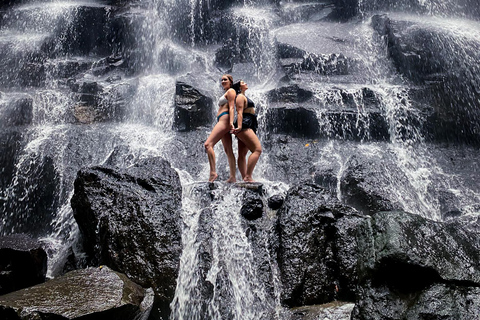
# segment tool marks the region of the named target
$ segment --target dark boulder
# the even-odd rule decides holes
[[[318,120],[314,111],[301,107],[288,107],[268,108],[266,118],[267,119],[266,128],[267,131],[277,134],[287,134],[293,137],[315,138],[319,137],[320,131]]]
[[[247,188],[243,194],[242,205],[240,212],[243,217],[248,220],[254,220],[260,218],[263,214],[264,210],[264,206],[262,196],[262,194],[256,191]]]
[[[404,173],[399,170],[395,163],[390,159],[383,159],[386,168],[379,168],[374,160],[365,159],[359,156],[354,156],[346,163],[344,172],[340,182],[340,189],[342,194],[342,198],[345,203],[368,215],[381,211],[393,210],[402,208],[401,204],[397,203],[391,195],[391,190],[388,189],[388,185],[381,186],[387,182],[388,177],[394,177],[397,183],[401,180],[406,181],[407,179]]]
[[[266,120],[266,130],[273,133],[286,134],[296,137],[316,138],[320,132],[319,124],[316,114],[313,110],[302,107],[301,103],[310,99],[312,93],[297,86],[293,86],[285,88],[272,90],[269,94],[270,99],[273,103],[267,111]]]
[[[192,86],[182,82],[177,82],[176,84],[175,101],[174,126],[178,131],[191,131],[197,129],[198,127],[211,125],[213,121],[212,116],[212,112],[213,104],[212,99],[206,96]]]
[[[133,166],[123,169],[105,166],[80,170],[74,183],[75,190],[71,202],[75,219],[79,226],[83,240],[83,245],[91,266],[103,264],[124,273],[131,279],[145,287],[152,287],[163,305],[168,305],[174,295],[181,251],[181,240],[180,215],[182,190],[178,174],[167,161],[161,158],[149,158],[140,161]]]
[[[32,286],[44,282],[47,270],[47,255],[41,245],[41,243],[25,234],[16,234],[7,236],[0,237],[0,295]]]
[[[358,248],[356,237],[358,227],[366,218],[357,214],[353,208],[342,205],[336,197],[327,190],[313,183],[305,182],[291,188],[288,192],[283,206],[278,212],[278,223],[279,237],[278,260],[283,289],[281,301],[289,307],[330,302],[336,299],[349,301],[353,301],[356,291]]]
[[[268,207],[273,210],[277,210],[278,209],[283,205],[284,201],[284,197],[280,195],[274,195],[269,198],[268,199]]]
[[[398,211],[396,212],[380,212],[372,216],[372,220],[364,223],[359,233],[360,252],[359,267],[359,291],[353,319],[407,319],[420,318],[426,315],[433,318],[442,317],[460,319],[468,319],[480,305],[480,299],[478,298],[480,278],[480,245],[478,233],[468,231],[460,223],[442,223],[429,220],[417,215]],[[441,306],[431,301],[441,301]]]
[[[153,302],[153,293],[151,289],[144,289],[130,280],[124,275],[113,271],[106,267],[100,268],[89,268],[70,272],[63,276],[33,287],[0,296],[0,318],[9,320],[32,319],[56,319],[60,320],[75,319],[93,320],[98,319],[116,319],[120,320],[145,319],[149,316]]]

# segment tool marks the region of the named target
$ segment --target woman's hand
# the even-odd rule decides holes
[[[240,127],[236,128],[235,127],[232,133],[236,135],[242,131],[242,128]]]

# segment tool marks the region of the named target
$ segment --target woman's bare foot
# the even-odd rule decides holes
[[[210,173],[210,176],[208,181],[210,182],[214,182],[218,177],[218,174],[214,172],[215,173]]]
[[[252,177],[246,176],[245,176],[243,180],[245,182],[255,182]]]
[[[236,178],[234,177],[230,177],[226,182],[228,183],[232,183],[236,182]]]

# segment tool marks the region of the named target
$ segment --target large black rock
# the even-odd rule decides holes
[[[90,266],[103,264],[123,273],[136,282],[146,287],[152,287],[162,303],[167,304],[171,301],[174,295],[181,251],[181,239],[180,216],[182,191],[178,174],[167,161],[161,158],[145,159],[126,169],[120,169],[112,167],[96,167],[80,170],[75,181],[75,192],[71,201],[75,219],[79,226],[83,240],[84,249],[88,256]]]
[[[13,235],[0,237],[0,295],[15,291],[44,282],[47,270],[47,255],[39,242],[31,238],[25,234],[17,234]]]
[[[370,221],[365,221],[358,233],[360,259],[358,264],[360,277],[358,296],[354,313],[354,319],[419,319],[426,316],[433,318],[470,319],[480,305],[479,293],[480,271],[480,241],[477,233],[467,231],[461,224],[435,222],[413,214],[398,211],[396,212],[381,212],[374,215]],[[441,301],[440,305],[432,302]]]
[[[176,87],[175,100],[174,127],[179,131],[189,131],[194,130],[201,126],[206,126],[211,124],[213,120],[212,117],[212,112],[213,104],[212,99],[206,96],[193,87],[183,82],[177,82]]]
[[[356,289],[358,251],[356,237],[356,231],[358,227],[366,218],[360,215],[352,208],[342,205],[335,196],[325,189],[315,184],[307,182],[293,187],[289,190],[284,203],[278,212],[279,247],[278,252],[278,260],[283,289],[281,301],[289,307],[330,302],[336,299],[353,301]]]
[[[74,319],[96,320],[103,319],[116,319],[120,320],[145,319],[149,316],[153,303],[153,293],[151,289],[144,289],[130,280],[125,275],[113,271],[106,267],[100,268],[89,268],[70,272],[63,276],[33,287],[14,292],[0,297],[0,318],[7,320],[34,319],[57,319],[61,320]]]

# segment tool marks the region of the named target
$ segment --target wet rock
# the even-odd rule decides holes
[[[56,78],[61,78],[68,79],[73,77],[78,74],[86,71],[91,68],[93,62],[89,59],[84,59],[67,58],[63,59],[56,59],[48,60],[45,64],[46,73],[51,77]]]
[[[286,86],[276,89],[269,91],[267,95],[270,101],[276,103],[303,103],[309,100],[313,97],[313,92],[298,85],[289,85],[291,86]]]
[[[407,177],[396,167],[396,164],[385,158],[384,163],[389,169],[384,169],[380,172],[372,160],[363,159],[358,156],[353,156],[346,165],[346,168],[340,183],[343,201],[347,204],[365,213],[370,215],[379,211],[386,211],[402,209],[402,205],[391,201],[389,196],[390,190],[380,187],[389,176],[398,179],[402,178],[407,181]]]
[[[5,88],[20,87],[38,87],[43,86],[46,78],[44,63],[46,58],[45,55],[36,48],[23,44],[17,44],[18,38],[17,40],[14,36],[13,39],[7,40],[3,43],[0,49],[0,66],[2,70],[0,74],[0,85]]]
[[[271,209],[276,210],[280,208],[283,205],[284,201],[284,197],[283,197],[280,195],[273,195],[275,196],[271,196],[268,200],[268,207]]]
[[[396,211],[392,212],[382,212],[374,215],[371,225],[375,245],[374,250],[376,267],[382,268],[391,262],[408,265],[412,264],[422,267],[434,278],[454,283],[463,283],[477,286],[480,282],[480,270],[479,266],[480,258],[479,242],[477,233],[467,231],[460,223],[445,223],[432,221],[416,215]],[[411,280],[403,285],[400,280],[397,285],[416,286],[416,281]]]
[[[80,170],[75,181],[75,191],[71,201],[74,215],[82,235],[84,248],[89,260],[89,265],[103,264],[124,273],[134,281],[146,287],[152,287],[164,307],[168,306],[174,295],[181,251],[181,240],[180,215],[182,190],[177,172],[172,168],[168,162],[160,158],[149,158],[140,161],[134,165],[124,169],[106,166],[89,168]]]
[[[92,54],[102,56],[111,54],[111,41],[109,41],[111,7],[105,6],[98,6],[78,5],[72,13],[74,15],[68,19],[61,20],[53,31],[53,35],[43,46],[43,50],[50,56],[54,56],[67,54],[74,55],[90,55]],[[73,20],[75,23],[69,23]]]
[[[278,260],[283,290],[281,298],[282,303],[291,307],[312,304],[326,303],[337,299],[350,301],[354,298],[356,290],[356,282],[358,278],[356,266],[358,258],[356,232],[360,225],[366,218],[358,215],[354,209],[341,204],[336,197],[327,190],[313,183],[306,182],[292,187],[288,192],[283,206],[278,212],[279,219],[278,223],[279,237]]]
[[[5,203],[1,212],[0,217],[3,213],[3,230],[13,233],[26,233],[32,236],[37,237],[44,235],[52,230],[52,226],[51,222],[57,210],[60,196],[58,192],[59,185],[59,178],[52,157],[35,154],[31,154],[23,161],[15,165],[14,171],[12,172],[15,178],[8,187],[8,195],[5,199]],[[17,200],[22,198],[22,202]]]
[[[136,319],[147,319],[153,304],[153,293],[151,289],[145,289],[132,282],[125,275],[113,271],[106,267],[101,268],[90,268],[70,272],[63,276],[33,287],[0,296],[0,318],[5,319],[86,319],[123,319],[127,320]]]
[[[382,212],[375,214],[370,222],[364,224],[359,233],[359,238],[361,257],[359,261],[360,273],[360,288],[353,319],[386,319],[415,318],[427,313],[433,317],[443,316],[468,319],[473,309],[480,305],[480,300],[477,295],[480,278],[480,246],[478,233],[467,231],[461,224],[435,222],[416,215],[398,211],[396,212]],[[442,301],[441,307],[431,301]]]
[[[252,62],[251,57],[246,50],[241,50],[241,48],[247,46],[246,30],[244,30],[244,37],[239,36],[231,37],[227,38],[221,47],[216,51],[215,56],[215,64],[219,67],[223,69],[231,69],[235,64]]]
[[[76,121],[83,124],[88,124],[98,122],[119,121],[125,118],[127,106],[136,92],[137,87],[137,83],[135,81],[112,84],[107,87],[96,82],[83,82],[81,86],[78,86],[78,92],[76,95],[78,103],[74,105],[72,112]],[[76,86],[71,86],[72,90],[75,91]]]
[[[319,137],[320,131],[319,124],[314,111],[306,109],[302,107],[280,107],[276,108],[268,108],[266,117],[267,121],[266,126],[266,130],[276,134],[287,134],[293,137],[315,138]]]
[[[3,205],[6,200],[6,195],[3,193],[7,191],[7,187],[12,181],[15,170],[15,163],[17,162],[17,158],[24,139],[23,129],[15,128],[11,128],[5,129],[2,124],[2,128],[0,131],[0,166],[2,169],[0,176],[0,207],[4,208]],[[5,213],[2,213],[0,217],[3,217]]]
[[[480,16],[480,11],[475,0],[447,0],[439,2],[435,1],[429,2],[428,3],[420,0],[388,0],[386,1],[367,1],[362,3],[362,9],[365,11],[396,11],[409,12],[418,14],[441,15],[475,18]]]
[[[293,315],[291,320],[313,320],[317,319],[340,320],[346,320],[351,318],[351,314],[355,304],[344,302],[336,301],[331,303],[320,305],[304,306],[290,309]]]
[[[130,106],[137,92],[138,84],[137,80],[117,82],[115,81],[121,80],[113,75],[112,77],[107,79],[107,81],[114,79],[110,85],[103,87],[103,91],[100,97],[99,108],[102,114],[100,121],[123,121],[127,116],[128,105]]]
[[[120,56],[116,56],[112,55],[111,56],[101,59],[93,63],[91,70],[93,75],[95,76],[99,76],[104,75],[120,67],[125,64],[125,63],[124,59]]]
[[[32,286],[44,282],[47,270],[47,255],[41,245],[41,243],[25,234],[14,234],[12,235],[0,237],[0,295]]]
[[[348,20],[354,18],[359,12],[359,4],[362,3],[358,0],[341,0],[335,2],[335,7],[333,11],[329,16],[330,19],[342,21]]]
[[[338,54],[336,53],[319,55],[305,52],[305,53],[302,57],[288,58],[280,59],[280,62],[286,74],[291,77],[299,73],[310,72],[328,76],[339,75],[345,75],[349,74],[349,61],[342,53]]]
[[[425,129],[427,138],[434,141],[445,141],[455,143],[462,142],[476,145],[480,145],[480,122],[478,114],[477,102],[480,98],[480,93],[477,89],[480,85],[474,65],[480,64],[480,56],[478,52],[479,40],[467,36],[460,42],[451,31],[441,27],[433,28],[427,23],[423,24],[405,20],[395,20],[385,15],[380,15],[373,18],[372,23],[379,34],[386,37],[390,56],[400,73],[415,83],[424,87],[413,97],[415,105],[427,105],[433,107],[426,119]],[[466,63],[465,61],[475,61],[475,63]]]
[[[212,112],[213,104],[212,99],[206,96],[192,86],[182,82],[177,82],[176,87],[174,121],[174,127],[179,131],[189,131],[197,129],[198,127],[210,125],[213,121],[212,116]]]
[[[312,92],[297,85],[292,85],[273,90],[268,93],[269,100],[272,102],[271,107],[267,111],[267,117],[266,130],[275,133],[288,134],[297,137],[297,136],[310,138],[318,136],[319,132],[319,125],[315,113],[311,110],[301,107],[300,104],[310,100],[314,96]]]
[[[243,217],[248,220],[254,220],[259,218],[263,215],[263,211],[264,207],[263,202],[261,195],[256,192],[250,190],[246,190],[243,194],[242,205],[240,212]]]
[[[31,124],[33,117],[33,98],[26,96],[15,96],[8,99],[4,102],[0,103],[0,110],[1,124],[4,128],[12,126],[23,126]]]
[[[315,21],[323,19],[327,17],[331,13],[334,8],[334,1],[321,1],[317,3],[304,3],[300,2],[294,3],[291,2],[287,3],[283,3],[281,2],[279,7],[280,11],[279,14],[285,22],[290,23],[302,22],[309,21]]]
[[[316,160],[324,142],[320,141],[302,138],[295,138],[290,135],[280,134],[276,134],[270,133],[262,143],[262,148],[270,156],[263,161],[268,161],[269,169],[264,172],[265,176],[272,180],[276,180],[283,181],[287,183],[295,184],[300,180],[311,177],[311,170],[312,165]]]

